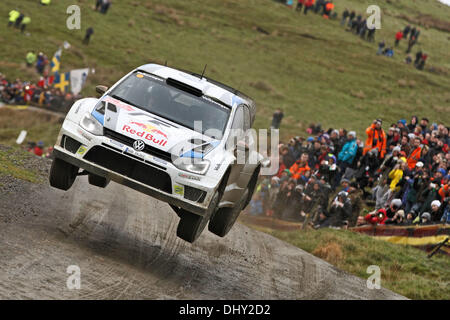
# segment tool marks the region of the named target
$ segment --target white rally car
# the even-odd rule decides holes
[[[148,64],[135,69],[110,88],[97,86],[97,92],[103,95],[100,99],[92,98],[82,99],[74,103],[64,121],[53,152],[54,157],[49,178],[51,186],[68,191],[78,175],[88,174],[89,184],[104,188],[112,180],[168,203],[181,218],[176,233],[182,239],[194,243],[209,221],[209,231],[219,236],[225,236],[234,224],[240,212],[249,202],[254,191],[261,166],[261,155],[254,156],[245,138],[241,132],[250,129],[254,120],[256,111],[254,103],[250,98],[227,86],[199,75],[155,64]]]

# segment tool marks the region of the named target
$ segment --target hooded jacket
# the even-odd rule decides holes
[[[377,130],[374,123],[371,126],[366,129],[367,138],[364,149],[363,150],[363,155],[364,155],[369,151],[374,148],[378,148],[379,154],[381,159],[384,158],[386,151],[386,135],[383,129]]]

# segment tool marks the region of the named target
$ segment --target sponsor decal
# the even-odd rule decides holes
[[[79,134],[83,136],[83,137],[89,141],[90,141],[93,139],[86,134],[85,133],[84,131],[78,128],[78,130],[77,130]]]
[[[125,149],[125,153],[127,153],[131,155],[133,155],[139,158],[144,159],[145,157],[145,155],[144,154],[134,150],[135,149],[129,148],[128,147]]]
[[[180,185],[176,185],[175,183],[174,188],[174,193],[180,195],[180,196],[184,196],[184,186]]]
[[[163,160],[153,156],[150,158],[156,162],[163,163],[161,164],[167,165],[167,162]]]
[[[200,177],[195,176],[186,174],[184,173],[178,173],[178,175],[179,177],[191,180],[200,181]]]
[[[150,125],[148,126],[157,129],[153,131],[149,131],[154,129],[149,129],[141,131],[133,129],[130,125],[124,125],[122,129],[124,131],[128,133],[130,133],[137,136],[141,138],[143,138],[144,141],[159,145],[163,147],[167,144],[167,135],[163,134],[162,136],[165,137],[165,139],[163,138],[158,139],[153,135],[161,135],[159,132],[161,131]],[[132,124],[137,124],[134,122],[132,122]],[[140,126],[138,126],[142,128],[144,127]]]
[[[218,171],[220,169],[221,165],[221,163],[220,163],[216,164],[216,165],[214,169],[216,171]]]
[[[130,123],[140,127],[145,131],[151,133],[157,134],[162,136],[166,139],[168,139],[168,136],[162,131],[158,127],[151,124],[147,124],[136,122],[132,122]]]
[[[112,103],[118,107],[125,110],[130,112],[135,110],[134,109],[132,106],[131,106],[119,100],[115,99],[111,97],[106,97],[104,100],[104,101]]]
[[[118,142],[111,139],[109,141],[110,143],[115,145],[121,148],[125,147],[124,146],[124,145]]]
[[[77,152],[77,154],[81,156],[84,155],[87,150],[88,149],[84,146],[80,146]]]

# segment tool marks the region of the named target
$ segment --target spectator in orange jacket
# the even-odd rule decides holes
[[[419,137],[415,137],[417,138],[414,138],[413,147],[413,149],[407,159],[407,163],[410,170],[412,170],[415,168],[416,164],[419,160],[421,158],[422,148],[420,144],[421,144],[421,141]]]
[[[303,153],[300,158],[300,159],[295,162],[290,168],[290,171],[292,175],[292,179],[293,178],[297,180],[300,179],[302,175],[306,172],[311,170],[309,166],[308,165],[308,159],[309,157],[307,153]]]
[[[363,156],[369,151],[376,148],[378,149],[378,154],[380,159],[383,159],[386,153],[386,142],[387,138],[385,133],[381,126],[382,124],[382,119],[378,119],[373,122],[371,126],[366,129],[367,139],[365,145],[363,149]]]
[[[328,1],[325,5],[325,8],[323,17],[327,19],[328,19],[331,12],[334,8],[334,5],[332,1]]]

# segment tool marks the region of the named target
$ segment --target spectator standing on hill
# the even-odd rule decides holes
[[[347,25],[349,27],[353,26],[352,25],[353,19],[355,18],[356,14],[354,10],[352,11],[351,12],[349,16],[349,19]]]
[[[421,139],[419,137],[415,137],[413,141],[413,145],[412,150],[407,159],[408,168],[411,170],[413,170],[416,166],[416,165],[419,161],[421,157],[422,151],[421,143]]]
[[[404,28],[403,33],[403,38],[406,39],[407,39],[407,37],[411,29],[411,27],[412,26],[408,25]]]
[[[272,123],[271,127],[275,129],[279,129],[281,124],[282,119],[284,116],[283,112],[282,111],[280,108],[277,108],[273,115],[272,122]]]
[[[348,9],[346,8],[342,14],[341,26],[345,26],[348,16],[349,18],[350,13]]]
[[[324,5],[324,12],[323,17],[327,19],[329,18],[331,12],[333,11],[334,7],[333,1],[326,1]]]
[[[413,27],[410,32],[410,38],[411,38],[416,35],[416,29],[417,28]]]
[[[403,37],[403,32],[401,31],[399,31],[396,33],[395,40],[396,38],[395,42],[395,46],[397,47],[400,41]]]
[[[101,13],[106,14],[108,11],[111,4],[111,0],[103,0],[103,4],[101,9]]]
[[[25,16],[23,19],[22,23],[20,28],[22,33],[24,32],[28,24],[29,25],[31,22],[31,18],[29,16]]]
[[[416,43],[416,39],[417,38],[414,37],[410,38],[410,39],[408,43],[408,47],[406,51],[406,53],[410,53],[412,48]]]
[[[86,31],[84,41],[83,39],[83,44],[88,45],[90,41],[90,39],[92,35],[93,33],[94,35],[94,29],[91,27],[89,27]]]
[[[428,55],[424,53],[423,55],[422,53],[421,60],[420,58],[419,62],[417,66],[417,69],[422,70],[424,69],[425,64],[428,57]]]
[[[414,66],[415,64],[416,68],[419,63],[422,57],[422,52],[420,49],[416,54],[416,59],[415,57]]]
[[[26,61],[27,67],[32,67],[36,61],[37,59],[37,57],[35,53],[33,52],[35,51],[31,51],[27,53],[26,57]]]
[[[45,68],[48,63],[47,57],[41,52],[38,56],[36,66],[37,72],[40,74],[42,74]]]
[[[41,0],[41,4],[44,5],[50,5],[51,4],[51,0]]]
[[[103,0],[96,0],[95,10],[98,11],[100,10],[103,3]]]
[[[20,13],[18,18],[16,20],[14,26],[17,28],[19,28],[25,16],[23,13]]]
[[[375,40],[375,36],[376,28],[374,27],[370,28],[372,29],[368,28],[368,35],[367,40],[370,42],[374,42]]]
[[[306,0],[305,5],[304,14],[307,15],[307,12],[312,9],[315,2],[315,0]]]
[[[14,25],[16,21],[19,17],[20,16],[20,12],[16,9],[9,11],[9,17],[8,26],[10,27]]]
[[[418,28],[415,33],[414,38],[415,36],[416,41],[418,41],[419,36],[421,32],[419,28]]]
[[[383,50],[385,47],[385,40],[383,39],[378,45],[378,49],[376,54],[378,55],[382,55],[383,54]]]
[[[305,2],[305,0],[298,0],[296,8],[296,11],[301,12],[304,4]]]

